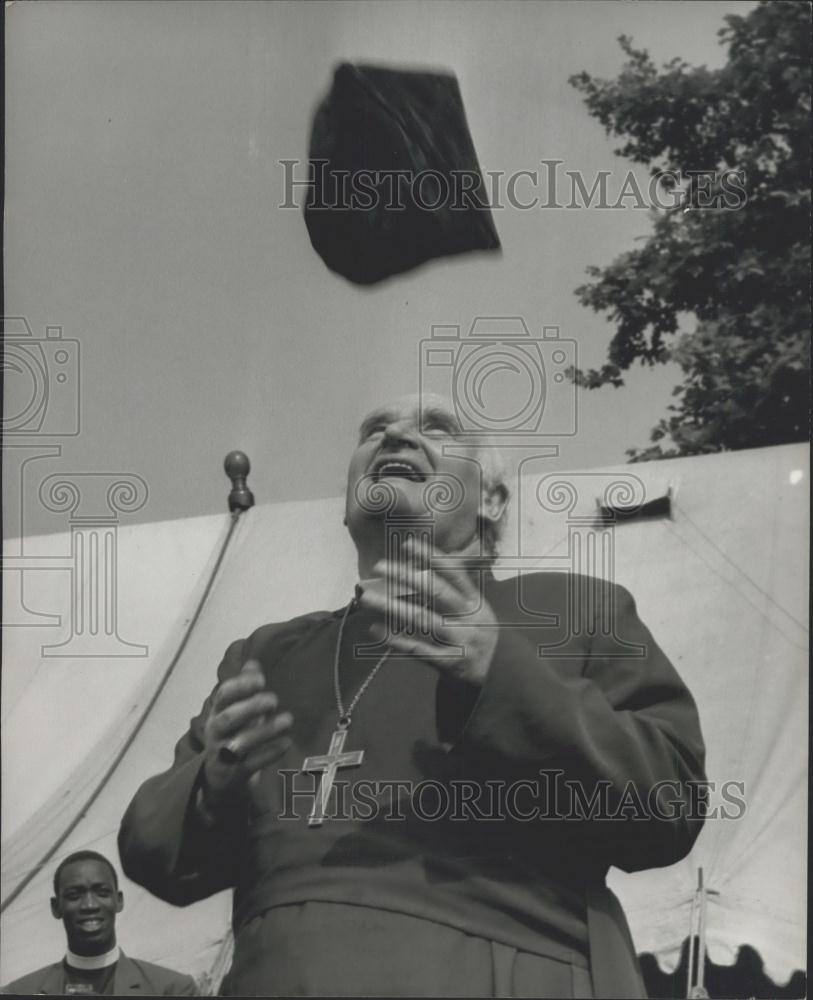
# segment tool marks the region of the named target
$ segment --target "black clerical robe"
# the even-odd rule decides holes
[[[274,908],[312,903],[364,907],[435,923],[520,952],[589,968],[595,996],[644,995],[626,922],[604,879],[611,864],[632,871],[671,864],[687,854],[703,822],[694,782],[703,779],[704,749],[694,701],[638,616],[631,596],[622,588],[565,574],[536,573],[498,582],[486,574],[482,591],[499,621],[498,643],[487,679],[480,690],[449,680],[421,661],[393,656],[384,664],[354,710],[344,750],[365,750],[361,766],[339,770],[333,817],[318,826],[307,825],[317,777],[298,773],[306,757],[326,753],[338,719],[333,683],[333,659],[342,612],[319,612],[263,628],[229,647],[217,673],[220,681],[235,675],[249,656],[260,660],[270,688],[294,717],[293,745],[275,766],[264,771],[247,810],[213,826],[203,823],[195,803],[201,779],[206,704],[177,746],[173,767],[143,784],[125,815],[118,840],[126,874],[169,902],[184,905],[225,888],[234,887],[235,975],[241,958],[241,934]],[[376,662],[375,651],[357,648],[372,643],[367,612],[349,614],[340,659],[344,704],[349,702]],[[285,955],[270,942],[265,961],[285,962]],[[411,948],[400,932],[392,948]],[[364,941],[358,941],[357,962],[365,962]],[[338,980],[332,993],[348,992]]]

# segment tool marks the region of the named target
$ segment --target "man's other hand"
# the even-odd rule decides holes
[[[278,699],[274,693],[266,690],[266,680],[257,660],[247,660],[239,674],[223,682],[213,696],[212,709],[205,723],[204,735],[205,753],[203,800],[207,811],[218,812],[221,808],[238,804],[246,799],[261,770],[279,759],[292,744],[288,734],[293,721],[289,712],[278,712]]]
[[[453,566],[432,565],[434,561],[449,557],[448,553],[407,542],[402,548],[402,561],[383,560],[376,565],[375,572],[385,579],[385,593],[373,588],[365,589],[360,600],[361,605],[382,615],[384,622],[372,624],[370,631],[374,638],[388,644],[395,654],[419,658],[451,677],[479,686],[483,684],[490,668],[498,638],[496,617],[466,565],[466,553],[454,553],[461,565]]]

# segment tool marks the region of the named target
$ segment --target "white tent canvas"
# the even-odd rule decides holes
[[[523,466],[497,576],[574,565],[573,529],[619,493],[639,502],[670,496],[670,513],[595,527],[597,561],[581,567],[615,578],[635,595],[642,616],[695,695],[708,747],[708,777],[717,784],[740,781],[746,810],[738,819],[709,819],[690,857],[671,868],[631,875],[613,871],[609,880],[625,906],[638,952],[655,952],[663,968],[674,968],[689,927],[689,913],[699,865],[711,890],[707,926],[709,956],[717,963],[731,963],[743,943],[758,949],[772,978],[781,982],[806,964],[807,552],[808,449],[787,446],[546,477],[544,462]],[[56,958],[64,947],[61,926],[49,916],[50,879],[56,863],[71,850],[89,846],[117,860],[116,835],[121,815],[140,781],[170,764],[173,746],[213,684],[215,668],[228,642],[266,622],[345,603],[355,577],[354,552],[342,526],[342,499],[256,506],[231,526],[228,515],[123,527],[117,531],[117,632],[139,655],[83,657],[53,655],[76,630],[77,593],[88,593],[88,564],[79,573],[47,568],[50,561],[67,560],[77,539],[64,534],[10,541],[6,549],[15,556],[4,591],[3,739],[3,901],[0,979],[3,983]],[[211,974],[227,950],[230,907],[227,893],[182,910],[162,903],[125,879],[119,939],[129,953],[201,976]],[[553,480],[570,482],[572,502],[550,503]]]

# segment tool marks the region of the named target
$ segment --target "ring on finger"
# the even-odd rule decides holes
[[[235,739],[219,747],[218,756],[219,761],[225,764],[230,765],[238,764],[244,762],[247,757],[247,751],[241,748]]]

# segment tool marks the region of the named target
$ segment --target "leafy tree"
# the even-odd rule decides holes
[[[653,212],[654,231],[640,247],[620,255],[608,266],[587,268],[592,282],[575,289],[581,303],[609,316],[616,325],[606,364],[597,370],[571,372],[577,383],[589,388],[623,385],[622,373],[637,361],[648,366],[675,360],[684,374],[668,413],[651,432],[651,447],[627,450],[632,461],[783,443],[807,439],[810,305],[809,232],[811,6],[800,2],[763,2],[743,16],[728,16],[718,36],[728,48],[728,62],[720,69],[695,68],[676,58],[658,70],[646,51],[637,50],[626,35],[618,39],[628,59],[617,80],[596,80],[583,71],[569,80],[582,93],[589,113],[601,122],[607,133],[626,140],[616,153],[648,166],[652,177],[681,202],[674,208]],[[739,208],[730,194],[739,185]]]

